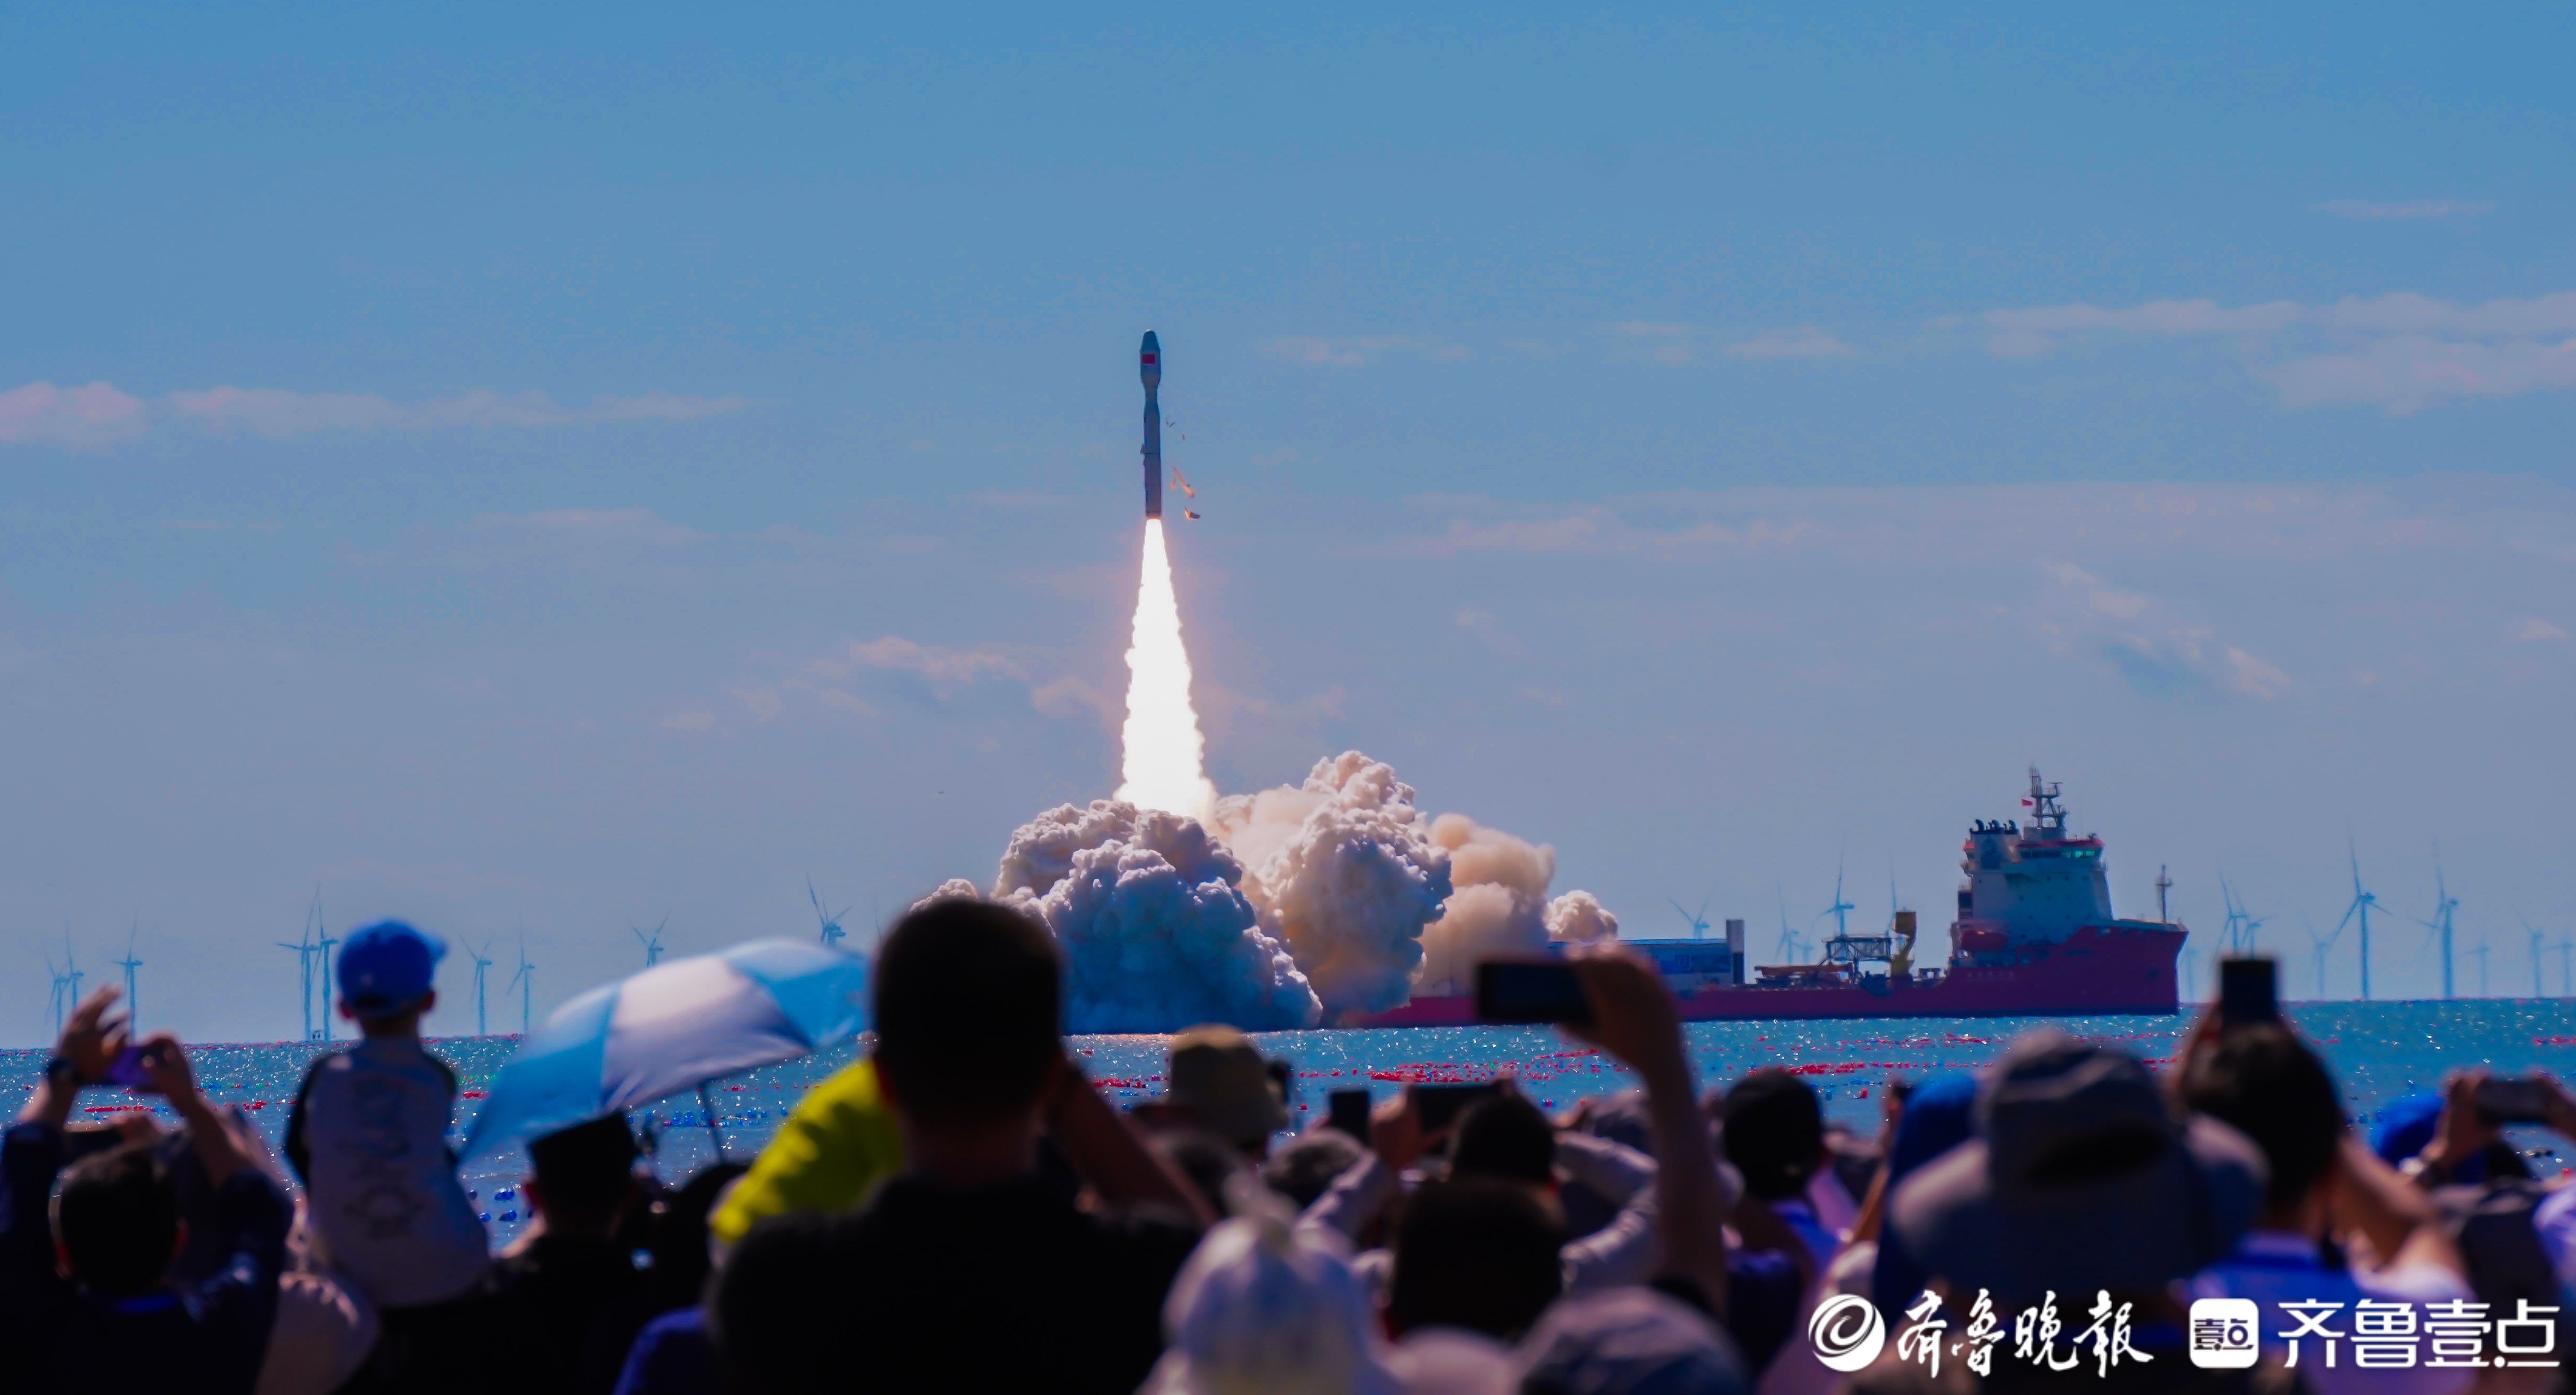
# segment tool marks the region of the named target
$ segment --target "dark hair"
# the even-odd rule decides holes
[[[1218,1217],[1232,1214],[1225,1193],[1227,1181],[1238,1172],[1247,1170],[1243,1156],[1235,1147],[1201,1128],[1183,1128],[1162,1130],[1149,1136],[1149,1144],[1180,1172]]]
[[[836,1242],[840,1218],[813,1211],[793,1211],[759,1220],[736,1246],[715,1279],[705,1309],[708,1335],[716,1351],[722,1389],[730,1395],[751,1395],[755,1392],[822,1389],[849,1382],[848,1353],[826,1336],[847,1320],[836,1279],[844,1272],[848,1259]]]
[[[2334,1080],[2321,1059],[2284,1024],[2259,1022],[2226,1030],[2214,1048],[2193,1060],[2181,1085],[2184,1105],[2240,1129],[2260,1147],[2270,1167],[2266,1201],[2275,1206],[2293,1204],[2306,1196],[2330,1174],[2347,1124]]]
[[[620,1111],[536,1138],[527,1145],[538,1208],[548,1218],[548,1229],[587,1230],[608,1226],[636,1188],[633,1165],[639,1151],[624,1113]]]
[[[180,1224],[176,1198],[152,1140],[131,1142],[82,1159],[65,1173],[53,1205],[52,1226],[68,1260],[73,1278],[103,1298],[119,1298],[145,1293],[161,1284],[173,1261]]]
[[[708,1218],[725,1186],[750,1170],[741,1162],[719,1161],[705,1166],[658,1202],[649,1247],[652,1260],[648,1286],[653,1294],[653,1312],[694,1305],[704,1297],[710,1270]]]
[[[1480,1175],[1540,1185],[1552,1183],[1556,1144],[1553,1124],[1537,1105],[1515,1092],[1505,1092],[1474,1103],[1462,1116],[1452,1145],[1451,1176]]]
[[[1562,1230],[1550,1208],[1526,1187],[1490,1177],[1470,1177],[1424,1184],[1406,1200],[1395,1229],[1387,1311],[1389,1325],[1398,1335],[1428,1326],[1453,1326],[1484,1333],[1506,1342],[1517,1340],[1560,1294]]]
[[[1359,1143],[1336,1129],[1311,1130],[1272,1152],[1263,1169],[1263,1181],[1273,1190],[1293,1201],[1301,1211],[1323,1195],[1340,1175],[1362,1159],[1364,1151]]]
[[[1821,1105],[1813,1089],[1785,1068],[1771,1067],[1750,1072],[1727,1091],[1718,1106],[1725,1156],[1744,1176],[1746,1189],[1756,1197],[1768,1201],[1792,1198],[1804,1190],[1820,1162],[1825,1145]]]
[[[1037,1104],[1062,1053],[1060,967],[1054,940],[1040,924],[1014,909],[984,901],[953,898],[936,901],[903,917],[886,937],[874,966],[875,1061],[900,1113],[911,1123],[970,1127],[997,1123],[1027,1112]]]

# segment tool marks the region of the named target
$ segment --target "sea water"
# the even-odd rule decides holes
[[[2482,1066],[2503,1074],[2540,1069],[2576,1077],[2576,999],[2294,1005],[2289,1015],[2325,1054],[2361,1127],[2397,1097],[2437,1089],[2446,1070]],[[1297,1127],[1320,1117],[1333,1090],[1363,1088],[1382,1098],[1410,1082],[1480,1082],[1510,1075],[1528,1095],[1554,1110],[1633,1083],[1616,1063],[1546,1027],[1465,1027],[1271,1033],[1255,1038],[1264,1054],[1292,1063]],[[1824,1098],[1829,1119],[1866,1134],[1875,1129],[1887,1081],[1982,1066],[2037,1019],[1875,1019],[1852,1021],[1698,1023],[1685,1028],[1694,1070],[1704,1088],[1763,1066],[1784,1066],[1807,1076]],[[807,1087],[854,1058],[855,1045],[713,1082],[713,1127],[693,1093],[635,1111],[634,1118],[655,1139],[655,1168],[677,1183],[717,1154],[748,1161]],[[320,1043],[200,1044],[189,1049],[201,1087],[219,1104],[238,1105],[277,1149],[297,1087]],[[1087,1075],[1115,1100],[1126,1104],[1161,1093],[1165,1037],[1138,1035],[1077,1037],[1071,1043]],[[497,1238],[505,1240],[525,1224],[529,1211],[518,1193],[525,1159],[514,1152],[465,1160],[463,1176]],[[515,1037],[433,1039],[431,1048],[459,1077],[458,1137],[518,1045]],[[2113,1016],[2057,1020],[2068,1031],[2164,1065],[2191,1023],[2184,1017]],[[0,1052],[0,1104],[13,1114],[43,1066],[43,1050]],[[167,1107],[113,1089],[84,1091],[78,1117],[98,1122],[120,1109],[147,1108],[169,1123]]]

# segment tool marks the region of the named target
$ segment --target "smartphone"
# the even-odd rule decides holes
[[[1369,1141],[1372,1100],[1370,1092],[1365,1088],[1332,1091],[1328,1097],[1327,1126],[1342,1132],[1364,1144]]]
[[[122,1050],[114,1061],[108,1065],[100,1083],[132,1087],[143,1085],[146,1081],[143,1065],[147,1049],[139,1045],[129,1045]]]
[[[2530,1077],[2493,1077],[2477,1086],[2476,1099],[2479,1110],[2496,1124],[2542,1123],[2548,1120],[2557,1097],[2555,1089],[2546,1081]]]
[[[1416,1085],[1412,1091],[1421,1127],[1425,1134],[1437,1133],[1452,1126],[1466,1109],[1478,1101],[1498,1095],[1503,1087],[1498,1082],[1475,1085]]]
[[[1264,1060],[1265,1068],[1283,1104],[1293,1104],[1295,1100],[1295,1079],[1293,1062],[1286,1058]]]
[[[1479,1021],[1493,1023],[1537,1023],[1587,1025],[1593,1021],[1590,1004],[1573,966],[1560,960],[1490,960],[1477,965],[1476,1014]]]
[[[2219,1015],[2222,1025],[2239,1026],[2279,1020],[2276,961],[2267,957],[2222,959],[2220,966]]]

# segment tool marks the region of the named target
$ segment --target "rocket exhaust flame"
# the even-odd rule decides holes
[[[1183,641],[1162,519],[1146,519],[1140,585],[1127,659],[1131,676],[1123,738],[1122,783],[1115,797],[1146,809],[1161,810],[1209,822],[1217,793],[1203,770],[1204,743],[1190,698],[1191,670]]]

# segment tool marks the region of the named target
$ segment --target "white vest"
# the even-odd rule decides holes
[[[309,1225],[326,1262],[383,1308],[406,1308],[458,1297],[482,1278],[489,1266],[487,1236],[460,1181],[446,1138],[455,1092],[453,1076],[415,1041],[379,1038],[317,1061],[300,1100]]]

